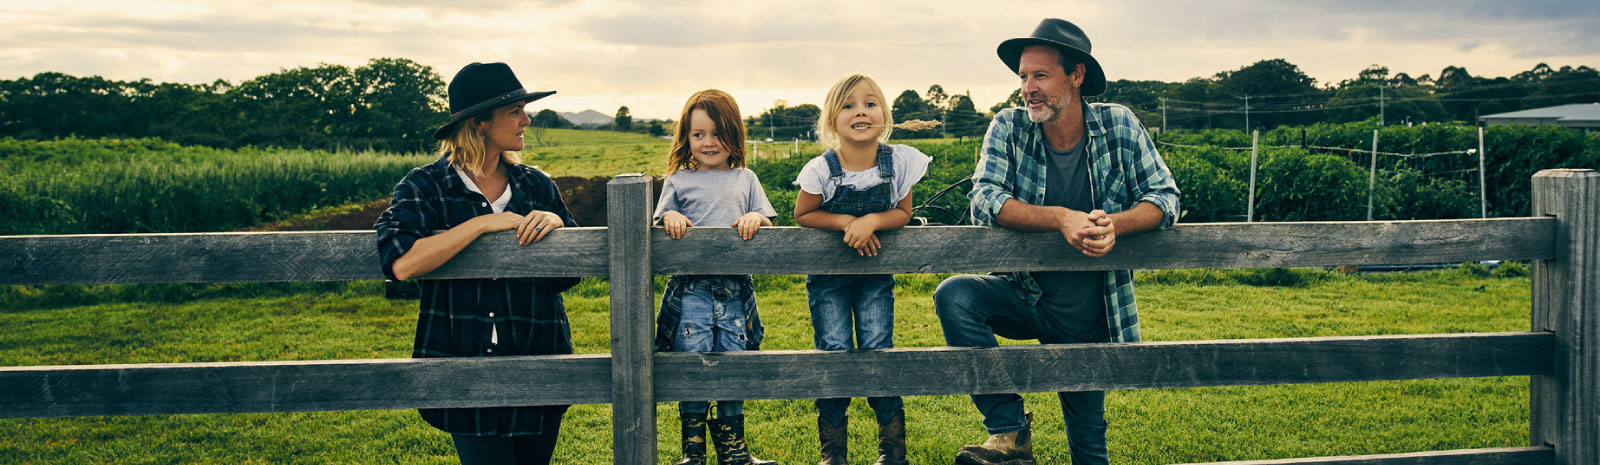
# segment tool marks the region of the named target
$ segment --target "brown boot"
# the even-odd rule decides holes
[[[677,465],[706,465],[707,449],[707,423],[704,414],[697,416],[681,414],[680,418],[682,430],[682,444],[683,460]]]
[[[981,465],[1035,465],[1031,442],[1031,413],[1026,413],[1023,429],[1017,432],[991,435],[984,444],[965,446],[958,453],[955,460],[958,464]]]
[[[880,456],[874,465],[908,465],[906,447],[905,414],[903,409],[898,412],[887,422],[878,424],[878,449]]]
[[[821,462],[817,465],[847,465],[848,456],[847,447],[848,436],[847,431],[848,419],[840,425],[836,426],[831,425],[828,421],[819,416],[818,425],[821,455]]]
[[[732,417],[716,418],[709,421],[710,431],[717,455],[719,465],[778,465],[776,461],[767,461],[756,458],[749,452],[744,431],[744,415]]]

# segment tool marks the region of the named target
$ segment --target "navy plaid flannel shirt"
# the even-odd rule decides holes
[[[1090,157],[1091,191],[1095,204],[1108,214],[1127,210],[1142,201],[1159,207],[1164,215],[1158,229],[1169,229],[1179,217],[1179,191],[1171,174],[1142,125],[1130,110],[1120,105],[1097,103],[1083,106],[1087,138],[1086,155]],[[992,227],[1006,200],[1012,198],[1033,205],[1044,205],[1048,159],[1041,124],[1030,121],[1024,109],[1015,108],[999,111],[989,127],[974,174],[974,186],[969,195],[973,223]],[[1131,269],[1105,272],[1105,291],[1107,317],[1112,342],[1139,342],[1140,336]],[[1010,282],[1020,298],[1032,305],[1037,304],[1042,293],[1039,286],[1028,272],[1001,273]]]
[[[416,358],[569,354],[573,352],[570,329],[560,293],[578,283],[578,278],[513,278],[509,279],[479,279],[419,280],[421,289],[419,313],[412,357]],[[420,239],[461,224],[475,217],[494,213],[483,195],[468,190],[445,157],[438,161],[412,170],[395,188],[392,203],[375,224],[383,274],[394,280],[392,265]],[[422,416],[430,425],[450,433],[473,436],[509,436],[542,434],[544,410],[558,407],[520,407],[421,409]],[[561,198],[558,188],[545,174],[527,165],[503,165],[512,194],[505,211],[526,214],[534,210],[550,211],[559,216],[567,227],[577,226]],[[491,344],[491,328],[498,328],[498,344]]]

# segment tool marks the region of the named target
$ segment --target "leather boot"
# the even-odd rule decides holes
[[[1035,465],[1031,442],[1031,413],[1026,413],[1023,429],[1017,432],[991,435],[984,444],[965,446],[958,452],[955,463],[973,465]]]
[[[707,449],[707,422],[704,414],[697,415],[680,414],[682,433],[682,446],[683,460],[677,465],[706,465]]]
[[[717,455],[719,465],[778,465],[776,461],[767,461],[756,458],[749,452],[744,430],[744,415],[731,417],[717,418],[709,420],[710,431]]]
[[[908,465],[906,445],[905,414],[903,409],[897,413],[887,422],[878,423],[878,447],[879,457],[874,465]]]
[[[848,419],[838,426],[834,426],[820,416],[817,421],[818,426],[821,456],[821,462],[817,465],[847,465],[848,456],[847,447],[848,436],[847,431]]]

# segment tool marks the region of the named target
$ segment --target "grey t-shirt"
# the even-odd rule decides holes
[[[750,212],[757,212],[771,219],[775,218],[776,214],[761,186],[758,177],[754,172],[744,168],[734,168],[727,170],[680,170],[666,178],[652,218],[657,220],[668,211],[676,211],[688,218],[693,227],[729,227],[740,217]]]
[[[1074,340],[1058,342],[1098,342],[1108,340],[1110,335],[1107,323],[1103,291],[1104,285],[1104,271],[1057,271],[1031,273],[1042,289],[1040,308],[1048,324],[1062,335]],[[1056,151],[1047,141],[1044,145],[1050,162],[1047,166],[1045,205],[1060,206],[1083,212],[1093,211],[1094,207],[1088,176],[1088,158],[1086,154],[1087,133],[1076,145],[1065,151]]]

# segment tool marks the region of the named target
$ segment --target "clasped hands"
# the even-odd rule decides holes
[[[1062,208],[1064,212],[1059,218],[1059,230],[1062,235],[1072,247],[1087,256],[1096,258],[1104,256],[1112,250],[1116,241],[1116,231],[1115,224],[1111,217],[1102,210],[1094,210],[1088,213]]]

